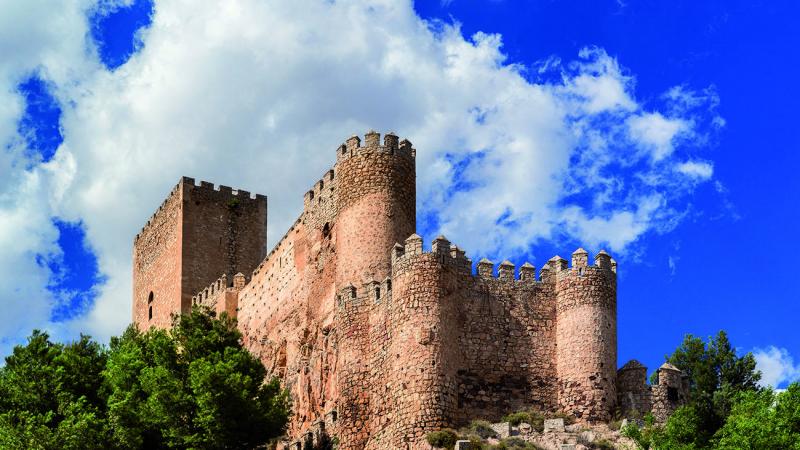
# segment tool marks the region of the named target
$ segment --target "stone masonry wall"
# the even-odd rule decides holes
[[[230,281],[237,272],[250,273],[266,256],[266,237],[267,205],[266,197],[257,194],[253,199],[248,191],[241,190],[235,191],[228,187],[220,185],[217,190],[212,183],[203,182],[197,187],[191,178],[184,178],[182,183],[183,239],[193,244],[182,246],[182,312],[187,312],[191,305],[191,297],[225,273]]]
[[[180,310],[181,287],[182,227],[181,189],[178,183],[134,240],[133,253],[133,322],[143,329],[153,326],[160,327],[167,327],[171,325],[171,314]]]
[[[238,272],[250,273],[264,257],[266,245],[266,197],[258,195],[251,199],[250,193],[220,185],[217,190],[212,183],[203,182],[197,187],[193,178],[183,177],[148,223],[135,239],[133,279],[134,289],[134,320],[142,329],[151,326],[166,327],[171,325],[171,314],[187,312],[191,306],[192,297],[223,274],[230,280]]]
[[[612,270],[611,259],[605,252],[598,253],[595,266],[588,266],[588,253],[580,248],[573,255],[572,267],[567,269],[567,262],[559,257],[553,258],[548,264],[556,279],[556,367],[559,384],[559,406],[580,420],[591,422],[610,420],[616,403],[616,348],[616,273]]]
[[[688,379],[684,373],[670,364],[664,363],[657,371],[658,384],[648,385],[646,378],[647,368],[635,360],[631,360],[619,369],[617,377],[617,387],[619,408],[622,415],[627,418],[638,419],[648,412],[652,413],[657,423],[664,423],[677,408],[687,403],[689,396]]]

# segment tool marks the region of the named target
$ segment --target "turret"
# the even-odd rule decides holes
[[[605,252],[599,253],[595,266],[588,266],[588,252],[580,248],[572,254],[572,268],[567,267],[567,261],[557,256],[548,262],[550,272],[546,278],[555,283],[556,297],[556,365],[559,383],[558,399],[560,406],[565,412],[575,415],[579,420],[589,422],[609,420],[616,402],[616,355],[617,351],[616,312],[616,274],[611,270],[610,259]]]
[[[399,142],[394,134],[387,134],[380,146],[380,134],[371,130],[365,136],[363,143],[359,137],[353,136],[340,146],[335,170],[338,182],[337,255],[340,263],[337,267],[337,286],[370,278],[379,280],[389,276],[391,265],[390,251],[395,243],[402,242],[414,232],[416,219],[415,200],[415,162],[413,149],[408,141]]]

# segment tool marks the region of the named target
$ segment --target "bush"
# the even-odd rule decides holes
[[[498,437],[496,431],[492,428],[490,422],[483,420],[473,420],[468,427],[470,431],[478,436],[483,439],[494,438]]]
[[[453,449],[458,438],[458,436],[454,430],[450,429],[442,429],[444,430],[430,432],[426,436],[426,440],[431,446],[439,448]]]
[[[501,419],[504,422],[509,422],[513,426],[517,426],[523,422],[531,423],[532,417],[530,413],[525,411],[520,411],[518,412],[512,413],[505,416]]]

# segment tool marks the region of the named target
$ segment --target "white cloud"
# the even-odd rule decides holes
[[[703,161],[687,161],[677,165],[677,170],[682,173],[690,177],[700,180],[710,179],[713,174],[713,166],[711,163]]]
[[[269,237],[273,244],[300,211],[303,193],[333,162],[336,145],[353,132],[395,130],[417,147],[419,214],[436,217],[442,232],[472,253],[504,255],[528,249],[539,240],[569,237],[622,252],[648,232],[663,232],[675,226],[695,181],[676,175],[674,149],[680,134],[694,132],[695,117],[671,110],[668,116],[635,100],[633,79],[602,49],[586,49],[570,64],[551,57],[537,75],[556,74],[555,81],[530,81],[527,67],[507,64],[500,35],[481,33],[465,39],[457,25],[423,22],[408,1],[327,2],[314,0],[205,2],[185,1],[158,2],[152,26],[141,33],[143,49],[114,73],[102,69],[86,40],[85,2],[59,2],[59,8],[31,13],[26,9],[5,20],[19,31],[6,33],[17,41],[29,21],[42,36],[16,47],[0,47],[3,72],[0,109],[0,142],[14,141],[14,121],[21,108],[14,80],[37,68],[53,83],[62,105],[64,143],[47,169],[36,169],[38,202],[27,205],[10,202],[0,207],[41,231],[37,241],[19,241],[21,250],[0,261],[0,270],[15,272],[38,251],[54,251],[50,215],[82,220],[107,280],[91,313],[68,325],[104,337],[120,331],[130,319],[130,247],[135,234],[182,174],[269,195],[270,207]],[[0,181],[3,192],[12,193],[26,186],[23,172],[9,163],[2,167],[16,174],[14,183]],[[28,286],[43,295],[45,276],[32,268]],[[18,231],[2,228],[0,241],[17,240]],[[38,321],[47,324],[47,313],[32,311]],[[8,286],[0,288],[0,298],[13,294]],[[49,28],[63,16],[68,23]],[[0,18],[0,46],[4,31]]]
[[[664,117],[660,112],[653,112],[630,117],[627,123],[630,136],[635,142],[639,143],[641,147],[651,152],[653,160],[659,161],[672,154],[676,137],[683,133],[687,133],[690,129],[690,125],[686,120],[678,119],[671,119]]]
[[[771,386],[776,388],[792,382],[800,380],[800,364],[795,364],[793,359],[787,349],[773,346],[770,346],[762,349],[758,348],[753,351],[756,362],[757,370],[761,371],[762,377],[760,382],[762,386]]]

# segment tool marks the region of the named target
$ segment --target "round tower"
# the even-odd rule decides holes
[[[366,279],[383,280],[391,274],[390,251],[395,243],[402,242],[415,231],[416,212],[415,207],[415,152],[408,140],[398,141],[398,137],[391,133],[386,135],[381,146],[379,133],[371,131],[366,134],[363,146],[359,137],[353,136],[337,149],[336,175],[338,179],[338,214],[336,226],[336,237],[337,266],[336,283],[337,289],[349,282],[356,283]]]
[[[556,364],[559,390],[558,394],[559,406],[566,412],[585,422],[609,421],[616,401],[617,334],[616,315],[616,276],[610,256],[602,250],[595,258],[595,265],[588,266],[588,252],[579,248],[572,256],[572,267],[568,269],[566,260],[556,256],[548,263],[554,274],[553,280],[556,284]]]

